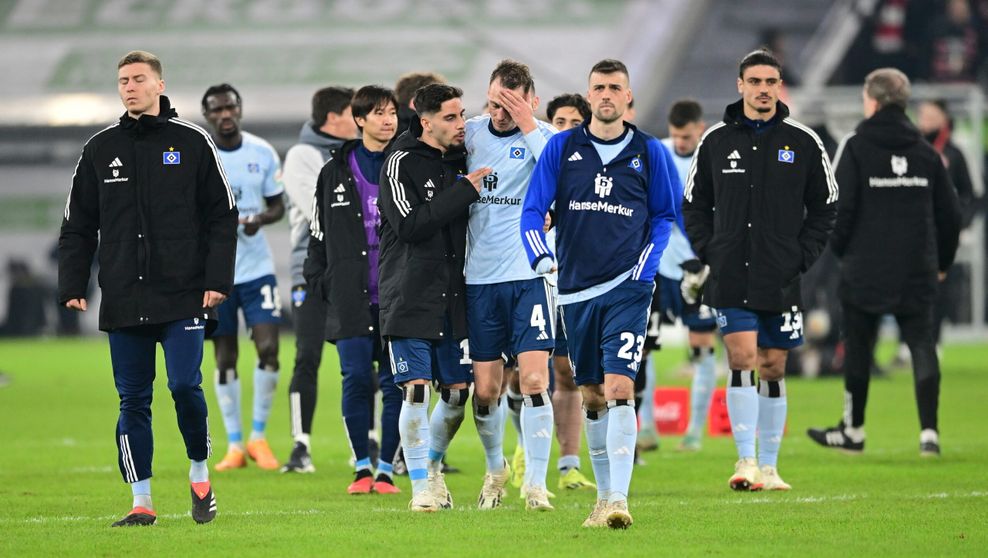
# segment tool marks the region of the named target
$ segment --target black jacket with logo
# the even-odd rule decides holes
[[[327,303],[326,338],[332,341],[353,337],[370,335],[375,333],[370,311],[368,253],[369,248],[363,222],[363,205],[348,160],[351,153],[361,144],[361,140],[351,140],[331,151],[329,159],[320,172],[317,181],[308,254],[304,266],[304,275],[315,296],[321,296]]]
[[[800,273],[808,270],[822,252],[833,225],[837,209],[838,190],[823,143],[812,130],[790,118],[788,108],[779,101],[773,124],[758,132],[743,121],[742,100],[727,107],[723,121],[711,127],[701,139],[687,179],[683,209],[687,235],[698,258],[711,267],[711,273],[703,295],[703,303],[713,307],[742,307],[760,311],[781,312],[801,306]]]
[[[99,283],[103,291],[98,327],[106,331],[135,325],[156,324],[196,317],[208,318],[212,327],[215,314],[202,308],[204,290],[230,294],[233,284],[236,253],[238,212],[210,136],[202,128],[178,118],[167,97],[161,95],[159,116],[142,115],[138,120],[124,114],[119,122],[97,133],[85,144],[75,172],[64,214],[59,241],[58,303],[85,297],[92,259],[99,243]]]
[[[937,271],[946,271],[953,262],[958,244],[961,217],[958,197],[939,155],[909,120],[902,109],[890,105],[858,125],[855,131],[843,140],[835,157],[836,176],[843,190],[831,247],[842,262],[842,275],[838,293],[842,300],[865,311],[876,313],[920,311],[935,302],[937,286]]]
[[[382,219],[380,231],[380,318],[382,335],[435,340],[444,340],[444,322],[449,319],[454,337],[459,340],[467,337],[464,266],[469,205],[479,198],[479,194],[466,177],[466,155],[464,150],[449,151],[445,154],[419,140],[422,130],[420,123],[413,118],[410,129],[397,139],[382,168],[379,204]]]

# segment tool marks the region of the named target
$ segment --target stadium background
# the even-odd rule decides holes
[[[955,140],[966,154],[977,196],[983,200],[986,137],[984,95],[988,26],[988,1],[964,0],[972,16],[966,24],[942,26],[950,1],[928,0],[458,0],[0,0],[0,170],[0,317],[6,316],[0,335],[20,331],[8,326],[31,312],[29,336],[53,337],[60,329],[52,294],[56,270],[51,255],[73,169],[84,140],[122,113],[115,89],[115,63],[125,51],[140,48],[161,56],[167,92],[181,116],[203,123],[198,100],[208,85],[228,81],[244,94],[244,128],[269,140],[283,156],[307,117],[312,91],[326,85],[392,84],[402,72],[436,70],[464,89],[468,112],[479,113],[484,102],[489,70],[503,57],[515,58],[531,65],[542,104],[562,92],[585,92],[587,68],[603,57],[621,58],[630,69],[639,126],[660,137],[665,135],[665,114],[673,100],[687,95],[701,101],[708,125],[720,119],[724,105],[737,99],[735,80],[738,58],[749,50],[766,43],[783,58],[788,99],[797,118],[837,141],[860,119],[860,84],[868,70],[890,64],[903,68],[915,80],[914,98],[946,98],[956,119]],[[963,235],[955,276],[959,293],[946,334],[947,341],[983,343],[987,339],[984,213],[980,203],[974,223]],[[957,54],[963,70],[951,75],[933,67],[925,54],[957,28],[969,42]],[[287,219],[266,230],[276,258],[283,300],[287,300],[289,241]],[[826,308],[833,301],[824,277],[808,304]],[[15,355],[32,346],[0,341],[0,354]],[[82,317],[81,332],[95,334],[95,311]],[[10,365],[0,356],[0,372]],[[907,398],[898,405],[911,409]]]

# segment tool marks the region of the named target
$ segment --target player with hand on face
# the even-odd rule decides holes
[[[512,60],[504,60],[492,71],[488,91],[489,113],[466,122],[466,141],[468,169],[492,168],[485,179],[481,199],[470,208],[466,270],[468,323],[475,380],[474,416],[487,459],[487,473],[477,504],[482,510],[499,507],[510,472],[503,456],[504,416],[501,399],[506,354],[518,362],[521,397],[520,423],[526,461],[524,491],[527,509],[551,510],[546,487],[546,473],[552,441],[553,407],[548,392],[549,375],[548,363],[554,344],[555,309],[551,283],[534,273],[526,259],[517,233],[521,216],[520,205],[526,191],[532,171],[554,129],[533,116],[539,102],[528,66]]]

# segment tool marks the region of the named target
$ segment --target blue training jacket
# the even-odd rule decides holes
[[[533,269],[544,257],[557,258],[547,247],[543,231],[544,215],[554,203],[559,274],[558,285],[561,294],[571,294],[605,283],[630,270],[632,279],[650,283],[654,281],[661,255],[668,241],[672,224],[679,216],[676,194],[682,187],[671,156],[658,140],[626,124],[633,136],[629,144],[607,165],[602,164],[586,125],[557,134],[550,139],[535,167],[523,205],[521,224],[522,241]]]

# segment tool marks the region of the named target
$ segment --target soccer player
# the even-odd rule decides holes
[[[417,90],[413,103],[419,116],[395,142],[385,161],[378,202],[381,214],[379,290],[381,333],[385,340],[395,383],[403,389],[403,401],[399,418],[401,442],[413,493],[409,508],[420,513],[452,508],[452,498],[446,486],[440,462],[429,457],[444,454],[461,423],[472,380],[466,322],[466,291],[463,272],[469,206],[478,199],[483,179],[492,169],[482,168],[466,174],[464,144],[465,128],[460,88],[442,84],[431,84]],[[430,384],[435,379],[441,396],[429,422]]]
[[[691,410],[689,426],[679,449],[688,451],[699,451],[716,378],[715,373],[714,332],[716,328],[716,319],[711,308],[701,303],[691,285],[682,283],[684,269],[698,274],[704,265],[695,257],[679,221],[672,230],[668,246],[660,261],[659,270],[659,286],[662,310],[661,315],[668,319],[680,318],[689,331],[690,361],[694,369],[691,390]],[[678,175],[684,184],[696,149],[705,128],[701,106],[694,100],[685,99],[675,102],[671,107],[668,118],[669,137],[661,141],[672,154]]]
[[[484,180],[482,197],[470,207],[466,267],[468,326],[474,372],[474,418],[486,455],[487,472],[477,505],[483,510],[499,507],[510,472],[503,455],[504,413],[499,406],[506,354],[518,360],[520,390],[524,400],[520,415],[526,460],[526,509],[553,510],[546,493],[545,477],[551,448],[553,424],[552,404],[548,392],[548,363],[554,344],[554,305],[549,281],[535,274],[527,263],[517,232],[521,216],[521,204],[533,169],[548,139],[556,132],[552,126],[533,117],[538,101],[528,66],[512,60],[503,60],[492,70],[488,92],[490,113],[470,119],[466,124],[467,169],[492,168]]]
[[[895,68],[880,68],[867,75],[863,90],[864,120],[841,143],[835,162],[837,177],[844,193],[831,240],[832,251],[842,260],[840,287],[846,354],[844,366],[845,386],[843,419],[833,428],[809,429],[808,436],[822,446],[853,453],[863,452],[865,439],[864,423],[871,369],[879,324],[884,314],[893,314],[911,353],[920,426],[919,449],[921,457],[939,457],[938,412],[940,369],[935,342],[935,311],[938,283],[944,280],[956,254],[962,217],[957,193],[936,149],[925,140],[906,114],[911,87],[907,76]]]
[[[536,165],[523,207],[521,234],[531,267],[540,274],[552,273],[557,267],[556,256],[547,247],[543,227],[546,212],[555,201],[557,229],[559,300],[578,386],[582,392],[586,414],[587,441],[597,483],[598,499],[584,526],[626,528],[633,522],[626,503],[633,466],[637,426],[633,401],[635,376],[639,368],[654,280],[676,213],[676,194],[680,188],[669,153],[658,141],[623,121],[623,115],[632,97],[627,68],[618,60],[601,60],[590,70],[588,98],[594,116],[589,123],[551,137]]]
[[[555,333],[556,341],[553,353],[553,371],[555,383],[552,397],[559,454],[557,468],[560,474],[558,485],[559,489],[595,489],[596,485],[580,472],[580,440],[583,425],[582,396],[574,381],[565,333],[557,308]],[[560,95],[552,99],[547,106],[547,118],[557,130],[564,131],[581,125],[591,118],[590,106],[581,94],[574,93]],[[524,466],[524,455],[520,443],[516,448],[512,466],[519,462]],[[555,233],[553,229],[547,236],[554,243]],[[512,474],[519,478],[519,470],[514,470]],[[521,485],[521,480],[516,484]]]
[[[381,172],[385,158],[385,149],[394,137],[397,124],[397,102],[391,90],[378,86],[366,86],[356,91],[351,104],[353,117],[362,134],[361,140],[351,140],[334,150],[329,161],[320,172],[316,188],[309,255],[305,263],[306,282],[314,287],[314,293],[325,298],[327,310],[326,339],[336,345],[343,379],[342,408],[344,423],[355,462],[355,478],[346,491],[350,494],[382,493],[391,494],[400,492],[393,482],[392,462],[399,443],[398,422],[402,399],[401,392],[396,386],[389,366],[385,366],[379,333],[378,276],[380,214],[377,205]],[[373,425],[373,400],[376,394],[374,365],[383,400],[382,423],[382,444],[376,479],[372,472],[367,432]]]
[[[779,99],[782,80],[780,62],[767,50],[755,50],[742,58],[736,86],[742,98],[727,107],[722,121],[710,127],[700,141],[689,172],[683,207],[687,235],[698,260],[710,269],[702,297],[703,304],[716,308],[717,323],[723,335],[731,372],[727,393],[728,412],[739,457],[728,483],[733,490],[790,490],[790,486],[778,475],[777,460],[786,420],[787,404],[784,376],[787,351],[803,343],[800,285],[800,274],[808,270],[823,250],[835,219],[838,190],[823,143],[813,131],[789,117],[789,109]],[[707,268],[697,271],[685,270],[683,281],[695,293]],[[754,380],[757,368],[759,383]]]
[[[396,82],[394,90],[398,105],[398,124],[396,138],[408,129],[412,121],[418,119],[413,103],[417,89],[435,83],[446,84],[446,78],[437,73],[429,72],[412,72],[401,75]]]
[[[553,98],[547,105],[547,117],[550,123],[559,131],[563,131],[580,126],[585,122],[590,120],[591,116],[590,107],[586,100],[578,93],[571,94],[563,94]]]
[[[116,435],[119,470],[133,493],[133,509],[113,526],[151,525],[157,522],[151,495],[153,441],[151,412],[157,343],[163,346],[168,382],[190,465],[192,519],[198,523],[211,522],[217,511],[206,462],[210,452],[206,402],[201,387],[201,365],[205,331],[215,326],[215,309],[233,289],[237,218],[234,199],[208,132],[178,117],[166,96],[160,59],[146,51],[131,51],[118,62],[118,92],[126,110],[119,121],[91,137],[82,150],[65,207],[58,247],[59,268],[58,303],[72,310],[87,311],[86,291],[98,242],[102,296],[98,327],[108,333],[114,380],[120,401]]]
[[[310,455],[312,424],[317,400],[318,374],[325,338],[326,308],[322,296],[307,296],[310,289],[303,276],[303,263],[306,259],[311,231],[310,220],[317,178],[332,150],[342,145],[344,141],[357,137],[357,129],[351,113],[351,100],[355,91],[349,88],[330,86],[318,90],[313,96],[311,106],[311,119],[302,126],[299,137],[299,143],[290,148],[285,157],[283,181],[289,203],[288,214],[291,227],[292,249],[291,259],[293,324],[296,337],[296,356],[289,391],[289,401],[291,432],[294,442],[289,459],[282,467],[282,472],[312,473],[315,469]]]
[[[247,467],[246,453],[263,469],[274,470],[279,467],[265,437],[265,429],[278,379],[278,330],[281,314],[281,306],[270,248],[261,228],[282,218],[285,213],[280,160],[272,146],[261,138],[241,130],[242,102],[239,92],[231,85],[225,83],[208,88],[201,100],[203,114],[212,129],[212,136],[219,150],[219,156],[233,191],[239,212],[235,284],[231,295],[218,309],[219,323],[212,335],[217,365],[215,387],[228,438],[228,449],[225,457],[214,467],[218,471]],[[253,416],[251,433],[245,449],[241,426],[240,383],[237,370],[238,348],[238,310],[243,312],[245,322],[255,346],[258,360],[254,370]]]

